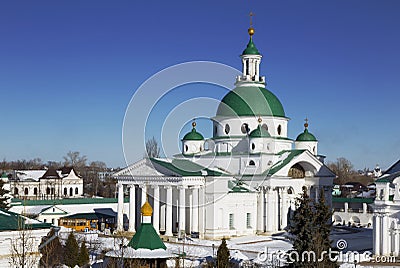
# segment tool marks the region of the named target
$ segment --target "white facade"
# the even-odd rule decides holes
[[[376,198],[373,207],[373,224],[374,228],[373,237],[373,253],[376,255],[389,255],[400,256],[400,161],[398,161],[385,172],[376,182]]]
[[[265,88],[265,78],[260,75],[260,68],[261,57],[252,40],[254,29],[249,29],[250,40],[242,56],[243,74],[236,78],[235,88],[222,99],[215,117],[211,118],[213,125],[213,138],[203,140],[208,146],[200,148],[203,143],[202,135],[197,132],[193,123],[193,130],[184,136],[182,153],[171,158],[143,159],[114,174],[118,181],[118,198],[120,206],[118,210],[118,229],[123,230],[122,207],[124,192],[129,191],[130,200],[129,231],[134,231],[137,226],[138,212],[147,194],[154,209],[153,225],[157,231],[168,236],[181,233],[196,234],[203,238],[218,239],[222,237],[239,236],[260,233],[273,233],[286,228],[297,197],[301,194],[303,187],[307,188],[312,198],[318,198],[321,189],[325,190],[327,202],[331,204],[331,192],[334,175],[319,159],[316,151],[308,148],[296,148],[293,140],[287,136],[289,118],[285,116],[282,105],[275,95]],[[318,145],[315,137],[310,134],[315,140],[314,145]]]
[[[17,198],[34,200],[68,198],[77,198],[83,196],[83,178],[78,175],[73,168],[64,168],[53,172],[52,176],[48,175],[50,170],[15,170],[15,178],[9,181],[10,189],[10,194]]]

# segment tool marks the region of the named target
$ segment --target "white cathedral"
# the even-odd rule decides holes
[[[182,152],[172,158],[144,158],[113,175],[118,179],[118,230],[124,230],[123,214],[129,218],[128,230],[134,232],[140,221],[140,208],[146,201],[146,195],[154,209],[152,223],[158,232],[166,236],[180,235],[184,233],[209,239],[265,233],[273,233],[283,230],[287,226],[289,217],[295,206],[295,200],[306,186],[311,198],[317,198],[321,187],[325,190],[327,202],[331,204],[331,192],[334,175],[323,163],[324,156],[318,155],[318,142],[314,135],[309,132],[307,121],[304,130],[294,141],[287,136],[289,120],[279,99],[270,91],[266,89],[265,77],[260,75],[260,65],[262,56],[253,42],[254,29],[250,27],[248,31],[250,39],[241,56],[242,66],[242,74],[236,78],[235,88],[223,97],[212,120],[213,128],[213,137],[206,139],[196,129],[196,122],[192,123],[193,129],[182,138]],[[129,191],[129,211],[124,211],[124,193]]]

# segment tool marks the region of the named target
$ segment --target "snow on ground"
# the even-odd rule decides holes
[[[232,238],[226,241],[230,251],[230,255],[239,259],[245,260],[247,259],[262,263],[262,261],[257,261],[257,256],[268,256],[268,258],[278,251],[287,251],[291,249],[292,245],[286,237],[285,233],[271,236],[251,236]],[[219,241],[194,239],[189,238],[176,242],[165,242],[169,251],[174,254],[179,254],[186,253],[185,266],[195,267],[200,264],[201,259],[212,256],[216,256],[218,247],[221,242]],[[360,253],[367,251],[372,251],[372,229],[363,228],[341,227],[335,227],[331,237],[334,247],[338,240],[344,240],[348,246],[343,249],[343,255],[345,260],[349,251],[356,251]],[[126,245],[130,240],[112,237],[107,237],[93,233],[90,234],[78,233],[77,237],[79,241],[85,239],[88,246],[95,248],[98,254],[104,250],[106,251],[118,249],[122,243]],[[383,266],[375,266],[367,262],[361,264],[357,264],[357,268],[374,268]],[[69,230],[64,228],[60,232],[60,236],[64,239],[68,238]],[[354,262],[341,264],[340,268],[347,268],[354,267]],[[365,261],[364,258],[359,261]],[[384,266],[387,267],[395,267],[393,266]]]

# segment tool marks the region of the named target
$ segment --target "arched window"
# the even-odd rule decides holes
[[[27,195],[28,195],[29,191],[27,187],[24,189],[24,194]]]
[[[282,129],[281,125],[279,125],[277,129],[278,136],[279,135],[281,135]]]
[[[73,188],[71,186],[69,195],[72,196],[73,196]]]
[[[293,194],[293,189],[290,187],[287,191],[288,194]]]
[[[253,142],[251,146],[252,150],[255,150],[255,144]]]
[[[14,195],[18,195],[18,192],[19,194],[18,188],[14,188]]]
[[[262,129],[263,128],[267,131],[268,131],[268,127],[265,123],[262,125]]]
[[[243,123],[241,127],[241,131],[244,135],[245,134],[249,133],[250,130],[248,124],[247,123]]]
[[[51,189],[51,195],[54,195],[55,191],[55,188],[53,186]]]
[[[186,144],[185,146],[185,152],[189,151],[188,150],[188,146]]]
[[[289,169],[288,176],[294,178],[304,178],[305,176],[305,171],[303,167],[299,164],[295,164]]]
[[[46,194],[49,195],[50,193],[50,188],[48,186],[46,189]]]
[[[252,160],[250,160],[249,163],[250,166],[255,166],[255,162]]]
[[[76,186],[75,190],[75,194],[78,195],[78,188]]]
[[[34,195],[37,195],[38,194],[38,190],[36,186],[34,189]]]
[[[64,196],[67,196],[68,192],[67,188],[65,186],[64,191]]]

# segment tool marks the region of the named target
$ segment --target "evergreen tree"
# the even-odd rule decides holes
[[[73,267],[78,264],[79,246],[73,232],[71,232],[68,237],[66,243],[65,248],[64,263],[69,266],[72,267]]]
[[[325,194],[324,190],[321,188],[319,195],[318,201],[314,204],[315,210],[314,222],[315,236],[313,242],[314,246],[314,250],[319,258],[323,251],[328,252],[331,247],[332,241],[329,236],[332,229],[332,216],[333,212],[330,208],[326,203]],[[337,264],[330,261],[328,255],[324,255],[324,259],[318,262],[316,267],[337,267]]]
[[[323,251],[329,252],[331,245],[331,241],[329,237],[332,227],[331,219],[332,215],[332,212],[326,203],[324,191],[320,190],[318,201],[312,201],[307,193],[307,189],[303,187],[303,192],[300,198],[297,198],[296,203],[297,208],[294,213],[289,226],[289,231],[292,235],[293,249],[299,256],[298,260],[290,265],[290,267],[313,268],[317,267],[326,268],[337,267],[337,264],[330,261],[328,254],[325,254],[323,259],[319,261]],[[301,258],[304,252],[314,252],[309,255],[305,255],[305,259]]]
[[[10,199],[10,196],[8,196],[9,192],[9,191],[5,189],[5,182],[1,177],[0,179],[0,208],[8,210],[9,208],[9,204],[8,199]]]
[[[289,226],[289,231],[292,235],[293,247],[294,251],[295,251],[301,255],[302,252],[309,251],[313,250],[312,239],[313,241],[314,232],[313,234],[314,228],[313,229],[314,215],[311,200],[307,193],[307,189],[304,187],[300,198],[296,198],[296,210],[295,210]],[[292,263],[291,267],[314,267],[308,263],[304,263],[300,261]]]
[[[84,240],[81,244],[80,250],[79,251],[78,262],[79,266],[83,266],[89,263],[89,255],[88,250],[86,246],[85,242]]]
[[[230,255],[229,250],[227,247],[226,241],[224,237],[217,251],[217,268],[226,268],[230,267],[230,260],[229,262]]]

